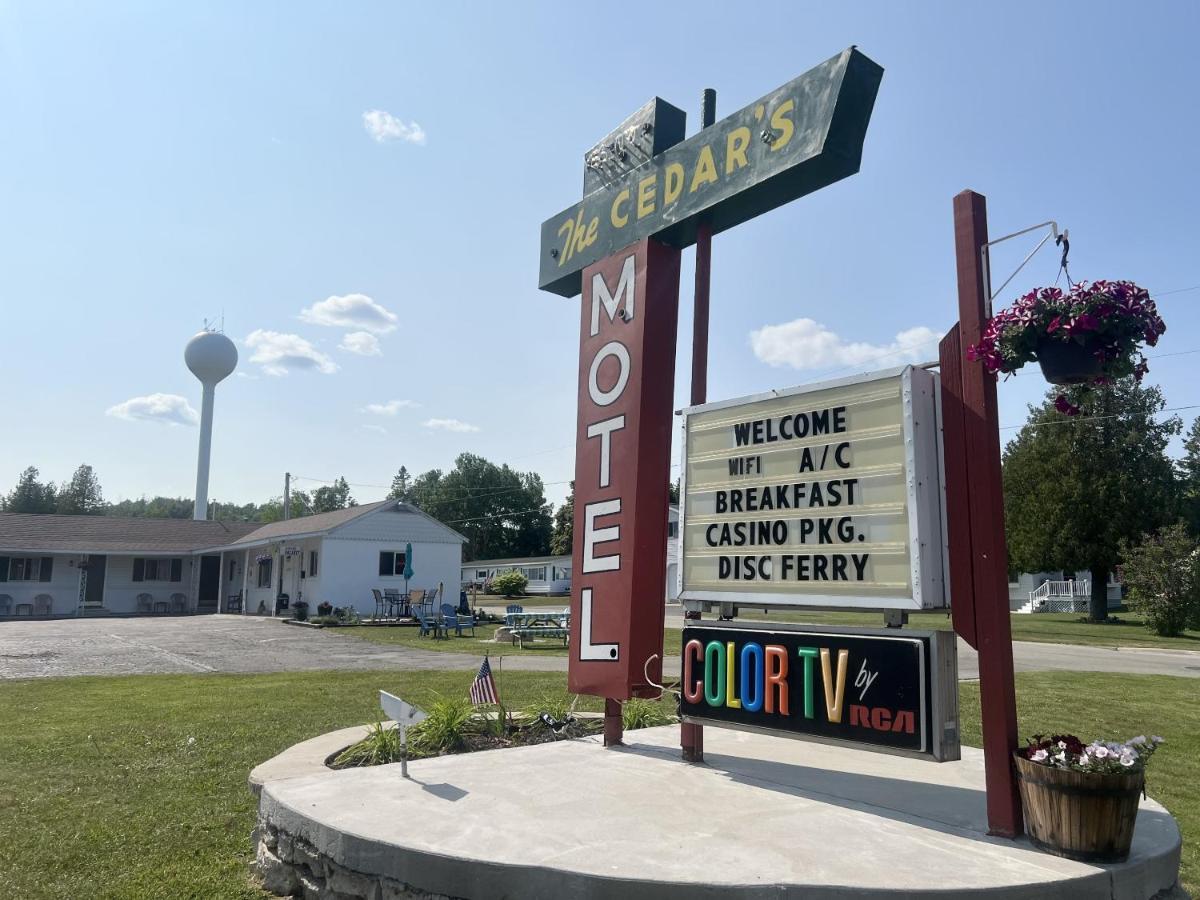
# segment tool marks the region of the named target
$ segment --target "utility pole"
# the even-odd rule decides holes
[[[285,483],[283,501],[283,519],[286,520],[290,519],[291,506],[290,489],[290,472],[285,472]]]

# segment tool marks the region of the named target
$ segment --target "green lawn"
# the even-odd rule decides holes
[[[145,676],[55,679],[0,683],[0,759],[0,872],[4,872],[5,896],[26,898],[91,897],[262,898],[248,878],[255,807],[244,781],[251,768],[289,745],[328,730],[373,720],[380,687],[421,704],[437,693],[465,693],[472,673],[315,672],[272,675]],[[1021,734],[1062,729],[1075,730],[1083,737],[1125,738],[1140,733],[1159,733],[1169,741],[1153,761],[1148,790],[1178,817],[1184,830],[1184,883],[1193,893],[1200,889],[1200,715],[1194,680],[1155,676],[1059,673],[1018,674]],[[563,673],[507,673],[498,677],[500,691],[513,706],[565,688]],[[961,685],[963,731],[967,743],[979,742],[977,686]]]
[[[509,641],[492,642],[498,624],[478,625],[475,629],[475,637],[451,635],[443,640],[419,636],[419,628],[407,626],[363,626],[327,629],[327,633],[389,646],[401,646],[446,652],[483,654],[487,653],[494,657],[515,655],[566,656],[566,648],[561,639],[544,639],[532,644],[527,642],[524,648]],[[668,628],[665,634],[665,656],[679,656],[681,643],[680,630]]]
[[[1178,637],[1159,637],[1143,625],[1138,615],[1123,611],[1115,614],[1121,623],[1090,624],[1081,615],[1068,613],[1047,613],[1011,615],[1011,627],[1014,640],[1113,647],[1182,649],[1200,651],[1200,631],[1188,631]],[[764,613],[743,608],[738,618],[829,625],[846,625],[882,627],[881,613],[804,611]],[[909,627],[923,629],[950,629],[954,626],[948,612],[910,613]]]

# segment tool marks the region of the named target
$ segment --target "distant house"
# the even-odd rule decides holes
[[[464,586],[474,585],[480,587],[496,575],[506,571],[517,570],[528,579],[526,591],[528,595],[569,595],[571,588],[572,557],[568,555],[477,560],[462,565],[461,580]],[[666,548],[667,570],[665,599],[669,601],[678,597],[678,538],[679,516],[678,507],[672,504],[669,508],[668,536]]]
[[[1052,572],[1018,573],[1015,580],[1009,580],[1009,597],[1010,611],[1015,613],[1048,612],[1087,612],[1091,594],[1091,574],[1086,570],[1068,575],[1061,570]],[[1115,572],[1109,576],[1107,587],[1107,600],[1109,610],[1119,606],[1123,601],[1123,588],[1117,576]]]
[[[285,594],[289,604],[304,599],[314,611],[320,602],[374,612],[373,588],[403,588],[407,544],[413,544],[411,588],[446,587],[448,602],[456,602],[464,537],[407,503],[385,501],[264,525],[169,519],[0,514],[0,617],[237,612],[272,616],[278,612],[277,598]]]

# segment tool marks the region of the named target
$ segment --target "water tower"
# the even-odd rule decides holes
[[[226,335],[206,327],[187,343],[184,356],[186,365],[203,386],[203,393],[195,495],[194,519],[204,521],[207,517],[209,470],[214,399],[216,385],[233,372],[237,365],[238,355],[234,344]]]

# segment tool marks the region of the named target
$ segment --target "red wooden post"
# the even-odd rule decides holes
[[[969,570],[973,615],[960,623],[961,597],[953,599],[956,631],[961,627],[969,643],[972,626],[978,653],[989,833],[1013,838],[1023,832],[1023,819],[1011,755],[1018,742],[1010,617],[996,385],[981,363],[964,360],[965,349],[979,341],[988,316],[980,251],[987,241],[986,198],[970,190],[953,198],[960,322],[943,343],[943,352],[959,344],[954,354],[961,367],[961,393],[956,392],[951,365],[943,375],[943,401],[948,412],[944,422],[949,430],[955,411],[961,409],[961,426],[956,436],[947,431],[947,510],[952,538],[950,588],[964,591]],[[969,556],[961,522],[955,524],[965,508],[969,516]]]

